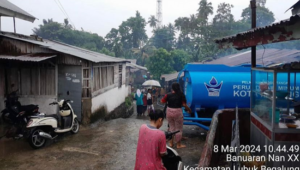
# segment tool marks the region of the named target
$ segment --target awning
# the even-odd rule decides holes
[[[29,55],[14,56],[8,55],[0,55],[0,60],[4,59],[5,60],[15,60],[22,61],[35,62],[39,62],[58,56],[56,55],[50,54],[52,55],[46,54],[31,54]]]
[[[281,21],[264,27],[260,27],[244,32],[239,33],[235,35],[221,38],[220,39],[216,39],[215,42],[220,45],[218,46],[221,48],[228,48],[233,47],[237,49],[244,49],[250,47],[259,45],[268,44],[293,40],[299,40],[300,38],[300,14],[293,16],[286,20]]]
[[[0,16],[15,17],[24,20],[32,22],[34,22],[34,21],[36,18],[28,13],[22,9],[6,0],[0,0]]]

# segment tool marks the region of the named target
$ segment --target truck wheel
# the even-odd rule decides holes
[[[80,126],[79,122],[77,118],[75,118],[73,124],[71,132],[73,134],[77,134],[79,132]]]
[[[29,141],[30,146],[35,149],[39,149],[43,147],[44,147],[44,146],[46,143],[46,139],[40,136],[39,133],[41,132],[45,132],[41,129],[37,128],[38,129],[34,129],[30,135],[28,139]]]

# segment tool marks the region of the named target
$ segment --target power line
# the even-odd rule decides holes
[[[67,18],[71,23],[74,28],[75,30],[76,28],[74,24],[70,18],[62,5],[59,0],[58,1],[58,2],[55,0],[54,0],[57,5],[61,11]]]
[[[61,6],[63,10],[67,16],[67,17],[70,21],[75,29],[76,29],[75,26],[75,25],[72,21],[68,14],[61,3],[60,0],[57,0]]]

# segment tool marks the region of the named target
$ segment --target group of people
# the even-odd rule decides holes
[[[163,111],[159,110],[150,110],[149,114],[150,120],[150,124],[146,124],[142,125],[139,131],[139,136],[137,148],[136,157],[135,170],[153,169],[162,170],[166,170],[162,162],[162,157],[167,154],[166,143],[166,138],[164,132],[158,129],[163,125],[164,115]],[[162,98],[161,102],[167,104],[166,115],[167,120],[169,125],[169,131],[173,132],[179,130],[180,132],[175,135],[169,142],[170,147],[176,146],[173,144],[176,143],[177,149],[187,147],[181,143],[182,138],[183,122],[183,118],[182,107],[184,107],[187,112],[192,113],[191,109],[187,106],[186,102],[186,98],[182,91],[181,91],[179,83],[172,83],[172,92],[167,94]]]
[[[153,110],[154,110],[153,101],[153,95],[151,93],[151,89],[148,89],[146,94],[143,88],[142,92],[140,89],[137,89],[135,96],[137,109],[137,116],[141,116],[146,114],[144,113],[147,111],[149,116],[150,111]]]

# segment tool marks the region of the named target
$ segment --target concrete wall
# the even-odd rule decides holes
[[[37,97],[31,96],[29,97],[19,97],[19,102],[20,100],[21,105],[28,105],[30,104],[39,105],[39,111],[46,114],[56,114],[57,112],[57,107],[55,106],[50,106],[49,103],[52,103],[57,98],[54,96],[41,96]],[[4,97],[0,96],[0,110],[1,112],[4,108],[5,109],[4,101],[5,99]]]
[[[125,102],[125,97],[129,96],[128,95],[128,86],[124,86],[126,85],[124,83],[121,88],[119,88],[117,87],[110,90],[97,96],[92,99],[92,114],[96,112],[95,111],[103,106],[106,106],[107,112],[111,112],[112,111],[117,107],[124,102]]]
[[[56,97],[54,96],[45,96],[33,97],[30,96],[26,97],[20,97],[19,100],[22,106],[23,105],[28,105],[30,104],[39,105],[39,111],[46,114],[56,114],[57,112],[57,106],[53,105],[54,106],[50,106],[49,103],[53,103],[51,102],[56,101]]]

